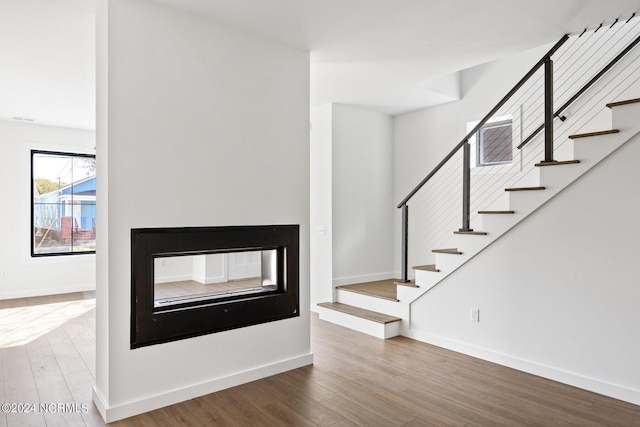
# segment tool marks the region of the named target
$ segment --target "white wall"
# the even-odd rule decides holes
[[[31,189],[30,153],[32,149],[94,154],[95,135],[93,131],[71,129],[5,121],[0,121],[0,141],[2,141],[2,155],[0,155],[0,180],[2,187],[2,212],[0,216],[0,233],[2,244],[0,244],[0,299],[14,298],[82,291],[95,290],[95,255],[86,255],[31,258],[30,251],[31,227],[30,223]]]
[[[393,120],[390,116],[353,107],[335,104],[333,108],[332,123],[332,203],[333,242],[332,249],[333,281],[336,285],[393,278],[393,271]]]
[[[312,307],[319,302],[332,301],[334,286],[389,278],[393,276],[393,120],[390,116],[346,105],[332,104],[312,110],[311,192],[312,252]]]
[[[635,403],[640,405],[640,342],[638,338],[640,287],[640,231],[636,226],[640,202],[637,191],[640,174],[637,164],[640,153],[640,137],[636,137],[529,217],[412,305],[411,310],[412,330],[419,339]],[[470,322],[471,308],[480,309],[480,323]]]
[[[310,363],[309,302],[309,53],[269,42],[213,21],[163,6],[150,1],[110,0],[98,16],[98,153],[101,170],[98,205],[100,221],[108,224],[100,230],[98,242],[97,329],[98,339],[97,374],[94,400],[103,414],[110,421]],[[300,224],[300,317],[132,350],[129,345],[130,317],[130,229],[140,227],[249,225],[259,224]]]

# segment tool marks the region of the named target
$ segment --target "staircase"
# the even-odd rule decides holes
[[[473,129],[397,207],[402,209],[403,225],[402,259],[403,269],[401,278],[335,287],[334,301],[318,304],[319,318],[384,339],[399,335],[411,336],[411,304],[424,296],[437,286],[445,286],[446,278],[516,226],[640,132],[640,98],[625,99],[625,88],[635,87],[640,54],[628,55],[640,41],[640,27],[637,17],[631,25],[632,18],[615,29],[624,35],[597,33],[602,25],[590,33],[595,40],[592,47],[582,37],[586,31],[579,35],[563,37]],[[409,263],[408,232],[408,204],[435,175],[452,176],[450,171],[444,171],[457,158],[462,167],[462,191],[452,191],[460,194],[463,216],[461,229],[443,230],[444,234],[428,241],[436,247],[414,249],[413,259],[428,261],[412,267],[414,281],[407,272]],[[503,175],[517,175],[518,179],[502,182],[496,181],[488,185],[479,178],[474,185],[483,189],[471,196],[472,175],[482,178],[487,176],[471,170],[471,140],[485,124],[510,115],[519,116],[520,144],[514,152],[514,160],[519,153],[521,165],[508,166]],[[593,123],[603,123],[602,114],[593,110],[608,111],[609,128],[592,131]],[[518,95],[519,91],[543,93],[544,103]],[[428,197],[459,197],[448,190],[428,193]],[[621,49],[606,44],[617,37],[624,41]],[[571,88],[554,95],[554,88],[559,82]],[[611,56],[594,59],[594,52],[611,52]],[[522,110],[537,111],[532,118],[522,116]],[[554,63],[568,64],[568,69],[559,68],[554,72]],[[553,101],[563,105],[555,110]],[[532,133],[523,140],[523,132]],[[542,119],[544,123],[531,131]],[[522,155],[527,144],[528,154]],[[478,198],[480,192],[489,193]],[[590,62],[598,62],[597,68]],[[538,75],[544,69],[543,78]],[[472,215],[472,204],[476,209]]]
[[[447,277],[530,215],[605,158],[640,132],[640,99],[631,99],[606,104],[612,113],[612,129],[594,132],[570,135],[569,139],[575,141],[573,149],[575,159],[553,162],[536,162],[538,186],[504,188],[508,200],[508,210],[480,210],[482,231],[452,231],[448,247],[431,249],[435,256],[435,264],[414,266],[415,282],[401,283],[395,279],[336,287],[336,302],[319,303],[318,311],[322,319],[384,339],[405,334],[411,327],[410,304],[427,293],[436,286],[443,286]]]

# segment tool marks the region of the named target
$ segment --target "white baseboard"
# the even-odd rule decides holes
[[[110,407],[107,401],[94,386],[93,395],[93,401],[104,420],[108,423],[126,418],[174,404],[232,387],[308,365],[313,364],[313,354],[309,353],[272,364],[259,367],[201,383],[195,384],[179,389]]]
[[[377,273],[357,276],[353,276],[338,278],[333,278],[333,286],[339,286],[360,283],[368,282],[372,281],[385,280],[394,278],[393,272],[385,272],[381,273]]]
[[[97,389],[94,384],[92,391],[92,398],[93,402],[101,416],[102,416],[103,420],[107,420],[107,406],[106,401],[102,395]]]
[[[402,330],[401,335],[420,341],[501,365],[534,375],[556,381],[596,393],[634,404],[640,406],[640,390],[636,390],[559,369],[494,351],[460,342],[443,337],[412,330]]]
[[[67,287],[50,287],[39,289],[15,290],[0,292],[0,300],[8,299],[25,298],[53,295],[65,294],[79,292],[91,292],[96,290],[95,284],[91,284],[87,285],[82,285]]]

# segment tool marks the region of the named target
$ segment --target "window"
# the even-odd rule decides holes
[[[498,122],[488,123],[479,130],[477,136],[477,148],[476,152],[477,166],[486,166],[508,164],[512,162],[512,120],[506,120]]]
[[[94,155],[32,150],[31,155],[31,186],[32,196],[31,217],[32,221],[31,254],[36,256],[67,255],[85,253],[95,253],[96,213],[96,168]]]

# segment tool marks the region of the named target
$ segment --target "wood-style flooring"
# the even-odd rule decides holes
[[[592,393],[402,337],[381,340],[322,321],[312,315],[312,348],[315,364],[113,423],[114,426],[368,426],[599,426],[640,426],[640,407]],[[0,426],[100,426],[104,425],[91,400],[91,392],[95,379],[95,342],[94,309],[81,313],[60,308],[59,315],[66,318],[60,325],[23,344],[0,348],[0,402],[73,403],[87,406],[87,413],[63,414],[0,414]],[[0,303],[0,316],[16,306],[16,301]],[[24,327],[36,326],[39,320],[33,317]],[[18,302],[18,306],[29,307],[29,301]]]

